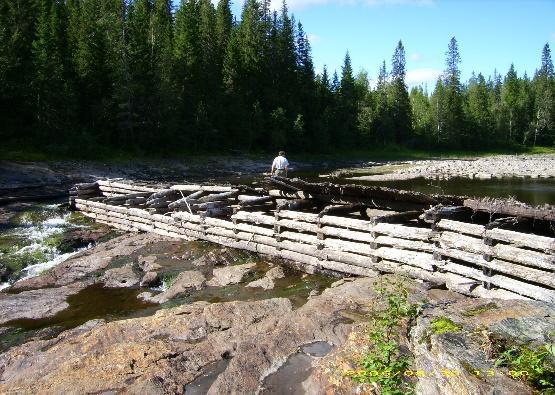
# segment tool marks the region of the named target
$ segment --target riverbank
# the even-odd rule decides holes
[[[445,179],[458,178],[481,179],[504,178],[514,177],[521,178],[555,178],[555,154],[540,154],[536,155],[501,155],[485,157],[422,160],[385,163],[372,163],[372,165],[355,168],[340,169],[331,173],[328,177],[338,177],[356,181],[400,181],[420,178],[429,179]]]

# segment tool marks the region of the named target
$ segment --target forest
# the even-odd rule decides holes
[[[285,1],[279,11],[271,11],[269,0],[246,0],[239,18],[232,14],[229,0],[221,0],[215,5],[209,0],[183,0],[178,5],[169,0],[1,0],[0,9],[0,137],[4,147],[80,153],[93,152],[98,147],[145,153],[198,152],[255,152],[284,149],[300,152],[325,152],[393,145],[431,149],[482,149],[488,147],[553,146],[555,142],[555,79],[549,44],[538,55],[538,67],[533,76],[519,75],[513,66],[503,75],[495,71],[488,77],[481,73],[473,74],[469,81],[462,81],[460,69],[461,56],[456,38],[446,38],[445,69],[432,92],[420,86],[408,90],[405,78],[405,50],[401,40],[393,50],[390,62],[384,61],[373,84],[366,71],[354,72],[348,51],[340,70],[315,73],[310,43],[301,23],[290,14]],[[368,38],[368,52],[373,49]]]

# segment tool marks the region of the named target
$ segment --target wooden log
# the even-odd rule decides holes
[[[184,185],[174,185],[169,188],[171,189],[186,192],[194,192],[198,191],[209,192],[230,192],[238,190],[231,186],[208,185],[186,184]]]
[[[196,204],[190,204],[191,210],[195,211],[196,210],[204,210],[214,208],[229,207],[232,203],[232,202],[228,200],[223,200],[225,201],[216,201],[204,203]]]
[[[97,182],[99,186],[103,187],[107,187],[120,188],[133,191],[144,192],[149,192],[154,193],[159,191],[159,189],[144,186],[133,184],[129,184],[121,182],[112,181],[106,180],[98,180]]]
[[[552,271],[555,270],[555,256],[535,251],[532,251],[503,244],[498,244],[494,246],[488,246],[483,243],[481,239],[463,235],[448,231],[444,231],[437,239],[442,247],[461,250],[478,254],[483,254],[509,261]]]
[[[294,199],[311,199],[312,197],[311,195],[302,191],[288,191],[276,189],[272,189],[267,191],[268,195],[272,197],[276,197]]]
[[[206,196],[197,199],[198,203],[203,203],[215,201],[218,201],[235,197],[238,195],[238,191],[232,191],[230,192],[226,192],[215,194],[213,194]]]
[[[443,270],[481,281],[489,282],[496,286],[516,293],[522,295],[552,303],[555,303],[555,291],[544,288],[521,281],[505,276],[496,274],[492,276],[485,276],[480,270],[451,262],[447,262],[442,268]]]
[[[182,221],[197,223],[203,222],[202,221],[202,219],[200,215],[193,214],[186,212],[175,212],[171,214],[171,217],[177,220]]]
[[[229,216],[233,213],[233,209],[230,207],[216,207],[212,208],[208,208],[204,211],[203,212],[199,212],[201,215],[201,217],[220,217]]]
[[[424,221],[430,223],[435,223],[442,219],[457,219],[461,217],[467,217],[471,215],[471,210],[463,206],[450,206],[446,207],[440,204],[429,209],[424,212]]]
[[[555,255],[551,254],[546,254],[539,252],[524,249],[502,244],[497,244],[491,248],[491,255],[498,258],[522,264],[552,271],[555,271]]]
[[[147,201],[147,198],[143,197],[139,197],[137,198],[129,199],[125,200],[125,204],[129,206],[132,206],[145,205]]]
[[[346,205],[328,205],[318,213],[319,218],[325,215],[336,214],[347,214],[360,211],[366,209],[366,206],[361,204],[350,204]]]
[[[512,263],[497,259],[493,259],[489,261],[484,260],[482,255],[455,249],[443,248],[440,252],[442,255],[478,266],[483,267],[499,272],[511,275],[511,276],[520,278],[526,281],[534,282],[555,288],[555,276],[552,272],[548,272]]]
[[[92,182],[90,183],[78,183],[74,185],[74,188],[78,190],[94,189],[98,189],[99,184],[96,182]]]
[[[245,195],[239,195],[237,199],[241,202],[238,204],[242,207],[249,206],[258,205],[262,203],[271,202],[273,202],[274,198],[269,196],[253,197],[249,196],[247,200]]]
[[[516,246],[529,248],[547,252],[551,251],[555,251],[555,238],[523,233],[502,229],[493,229],[485,231],[485,237],[510,243]]]
[[[516,202],[504,199],[497,199],[486,198],[482,199],[467,199],[463,201],[464,206],[476,211],[481,211],[503,215],[518,217],[532,218],[538,220],[551,221],[555,221],[555,206],[547,205],[544,207],[533,207],[520,202]]]
[[[148,200],[150,201],[153,200],[162,198],[166,198],[172,200],[176,199],[179,195],[178,191],[172,189],[168,189],[158,192],[152,193]]]
[[[415,279],[420,279],[437,285],[441,285],[446,283],[445,277],[446,277],[444,273],[434,272],[430,272],[417,267],[403,264],[396,262],[386,260],[382,260],[378,263],[377,267],[379,267],[380,271],[388,273],[394,273],[402,275]]]
[[[504,229],[493,229],[487,230],[483,225],[470,224],[457,221],[447,220],[440,220],[437,225],[437,228],[449,230],[459,233],[469,234],[506,242],[514,245],[518,247],[525,247],[547,252],[555,251],[555,238],[523,233]]]
[[[312,208],[317,206],[317,203],[311,200],[298,199],[294,199],[292,200],[284,200],[280,202],[279,202],[277,206],[280,211],[283,210],[299,210]]]

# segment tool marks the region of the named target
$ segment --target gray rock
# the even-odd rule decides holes
[[[192,290],[200,290],[205,287],[206,280],[205,276],[199,271],[184,271],[179,274],[175,280],[167,290],[151,298],[151,301],[155,303],[164,303],[168,301]]]
[[[274,280],[285,277],[283,270],[280,266],[278,266],[271,269],[266,273],[264,277],[258,280],[253,281],[246,285],[246,287],[257,288],[261,288],[265,290],[269,290],[274,288],[275,284]]]
[[[105,287],[112,288],[123,288],[132,287],[138,284],[140,280],[139,276],[134,272],[131,264],[127,264],[122,267],[107,270],[101,278],[100,281],[103,282]]]
[[[221,268],[217,268],[213,270],[213,275],[214,277],[207,282],[206,285],[211,286],[223,286],[240,283],[247,275],[251,273],[256,265],[255,263],[249,263],[245,264],[225,267]]]
[[[41,275],[14,283],[11,287],[11,290],[19,290],[49,287],[57,287],[90,278],[93,273],[106,268],[113,260],[123,256],[127,256],[138,250],[148,243],[161,240],[159,236],[148,234],[138,234],[136,235],[124,235],[100,244],[86,251],[84,251],[65,261]]]
[[[83,283],[76,283],[71,285],[54,288],[48,288],[21,292],[16,294],[0,293],[0,310],[2,313],[0,316],[0,324],[19,319],[38,319],[52,316],[65,309],[69,306],[66,300],[68,296],[75,294],[87,286],[89,284]]]
[[[137,262],[138,260],[138,265],[141,270],[145,272],[149,272],[158,270],[162,267],[160,265],[156,263],[157,257],[155,256],[139,256]]]
[[[143,287],[149,286],[156,283],[159,279],[158,276],[159,275],[155,272],[150,271],[145,273],[140,282],[140,286]]]

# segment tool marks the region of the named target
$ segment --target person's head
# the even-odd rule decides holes
[[[279,151],[279,155],[278,153],[279,156],[284,156],[285,155],[285,151]]]

